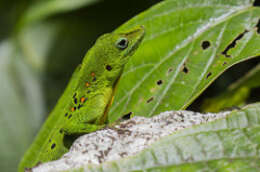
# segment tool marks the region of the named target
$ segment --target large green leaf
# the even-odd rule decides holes
[[[227,90],[226,90],[217,96],[212,98],[205,99],[201,107],[202,111],[207,112],[217,112],[226,108],[234,106],[238,106],[243,105],[249,96],[250,92],[251,89],[260,87],[260,64],[259,64],[251,70],[244,76],[242,77],[236,82],[230,85]]]
[[[133,27],[135,25],[144,25],[146,31],[146,35],[143,43],[127,65],[118,87],[114,102],[109,113],[109,118],[112,122],[121,116],[130,112],[135,115],[151,116],[167,110],[175,110],[184,109],[212,82],[222,73],[231,66],[237,63],[251,58],[260,54],[260,36],[255,27],[260,17],[260,9],[252,6],[251,0],[187,0],[168,0],[160,3],[151,8],[129,21],[117,30],[117,32]]]
[[[141,170],[156,171],[186,171],[188,172],[197,171],[259,171],[260,169],[260,117],[260,103],[250,105],[239,111],[234,111],[225,118],[208,123],[199,125],[179,131],[156,142],[140,153],[134,156],[104,163],[99,166],[89,165],[86,166],[77,171],[100,171],[104,172],[115,171],[137,171]]]
[[[98,1],[100,0],[72,0],[74,1],[68,0],[38,0],[31,4],[27,10],[24,13],[21,18],[19,22],[18,23],[19,30],[22,26],[23,27],[30,23],[41,20],[51,15],[56,14],[62,12],[70,11],[76,9],[80,8],[84,6],[89,5]]]

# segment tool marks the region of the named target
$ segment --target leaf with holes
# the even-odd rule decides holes
[[[260,54],[260,36],[256,26],[260,18],[260,9],[252,6],[253,0],[214,0],[210,1],[206,0],[168,0],[160,3],[135,17],[120,27],[117,32],[133,27],[135,25],[144,25],[146,32],[145,40],[127,65],[118,87],[113,104],[109,113],[109,120],[113,121],[126,114],[130,113],[134,115],[151,116],[167,110],[177,110],[184,109],[210,85],[220,74],[233,65],[242,61],[255,57]]]

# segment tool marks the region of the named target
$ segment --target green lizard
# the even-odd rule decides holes
[[[86,54],[81,65],[76,69],[68,85],[60,99],[41,129],[36,138],[24,156],[19,165],[19,171],[25,171],[25,169],[33,167],[40,163],[58,159],[65,153],[68,151],[70,144],[70,137],[92,132],[104,128],[107,123],[107,111],[112,102],[116,84],[117,84],[123,70],[125,64],[128,62],[129,58],[135,51],[138,47],[144,35],[144,29],[142,26],[138,26],[124,33],[114,33],[106,34],[100,37],[92,48]]]

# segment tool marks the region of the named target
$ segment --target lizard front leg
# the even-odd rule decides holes
[[[66,117],[68,118],[66,123],[65,124],[62,128],[62,129],[65,133],[66,134],[70,135],[77,134],[81,134],[93,132],[100,129],[104,128],[106,125],[103,123],[98,122],[100,121],[100,120],[104,115],[107,103],[109,99],[106,93],[106,91],[110,91],[112,89],[103,89],[103,94],[99,94],[95,96],[90,98],[88,102],[85,102],[85,105],[81,107],[78,111],[72,112],[72,114]]]

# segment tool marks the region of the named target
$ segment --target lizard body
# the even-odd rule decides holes
[[[70,81],[62,96],[60,98],[57,104],[42,127],[36,138],[22,159],[19,165],[19,171],[23,171],[27,168],[31,168],[40,163],[55,160],[59,158],[68,151],[71,141],[70,137],[92,132],[105,127],[107,120],[107,108],[110,106],[114,92],[114,89],[122,73],[125,64],[128,62],[129,58],[135,51],[138,47],[144,35],[144,27],[138,26],[129,31],[122,33],[114,33],[106,34],[100,37],[92,48],[86,54],[81,65],[76,70],[72,76]]]

